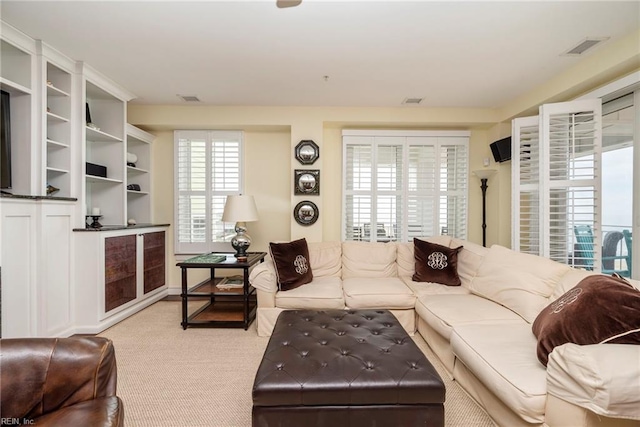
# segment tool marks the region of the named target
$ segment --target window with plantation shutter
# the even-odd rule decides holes
[[[241,194],[242,184],[242,131],[201,131],[179,130],[174,132],[176,185],[175,192],[175,241],[176,253],[190,254],[224,250],[228,250],[231,237],[235,235],[233,223],[222,223],[221,219],[227,195]]]
[[[513,184],[513,247],[525,252],[541,255],[562,263],[599,272],[601,264],[601,159],[601,99],[541,105],[539,117],[514,119],[513,126],[512,152],[516,153],[512,170]]]
[[[466,239],[467,214],[468,132],[370,131],[343,131],[343,240],[383,241],[410,241],[415,237],[423,237],[444,234]]]

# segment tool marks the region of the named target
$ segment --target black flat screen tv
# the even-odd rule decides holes
[[[0,189],[8,189],[12,188],[11,157],[11,144],[10,99],[10,94],[4,91],[0,91]]]

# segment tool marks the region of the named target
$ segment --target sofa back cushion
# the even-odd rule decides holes
[[[412,240],[411,242],[401,242],[396,244],[397,248],[397,261],[398,275],[401,277],[412,277],[415,272],[415,265],[414,244]],[[446,235],[441,236],[421,237],[419,239],[427,242],[439,244],[445,246],[450,247],[451,237]],[[456,247],[461,245],[459,243]]]
[[[470,285],[471,292],[505,306],[518,314],[529,323],[533,322],[538,314],[548,303],[548,298],[551,294],[563,275],[569,271],[570,267],[539,256],[516,252],[498,245],[493,245],[485,257]]]
[[[310,261],[314,277],[341,277],[342,259],[342,244],[338,241],[332,242],[309,242],[308,245]]]
[[[469,288],[472,280],[476,275],[481,264],[489,250],[490,249],[481,245],[467,241],[455,238],[452,238],[449,246],[453,248],[456,247],[463,246],[462,250],[458,253],[458,258],[457,271],[463,287]]]
[[[371,242],[362,242],[348,241],[342,243],[342,279],[357,277],[360,278],[370,278],[393,277],[397,277],[396,250],[396,244],[392,242],[387,243]]]

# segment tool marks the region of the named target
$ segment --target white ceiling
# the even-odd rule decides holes
[[[297,106],[400,106],[405,97],[424,97],[421,107],[500,107],[583,59],[559,55],[588,37],[611,37],[583,56],[590,55],[640,27],[640,1],[536,2],[333,1],[305,0],[297,8],[277,9],[275,0],[253,1],[42,1],[0,1],[1,18],[35,39],[40,39],[72,58],[84,61],[138,96],[134,104],[181,104],[177,94],[198,96],[205,105]]]

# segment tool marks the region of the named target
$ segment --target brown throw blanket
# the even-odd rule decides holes
[[[640,291],[621,278],[602,275],[594,275],[586,278],[540,312],[532,326],[532,330],[538,341],[537,356],[541,363],[546,366],[549,354],[555,347],[569,342],[581,345],[605,343],[626,344],[640,344]]]

